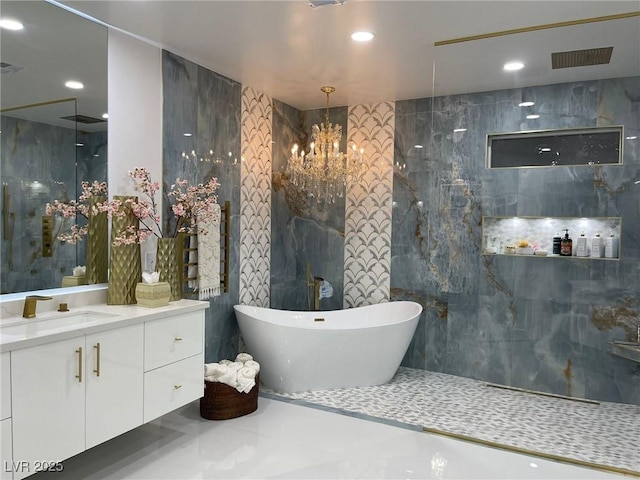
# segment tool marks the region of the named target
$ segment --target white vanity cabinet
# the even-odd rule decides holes
[[[11,404],[10,360],[10,352],[5,352],[0,355],[0,463],[1,461],[0,476],[0,480],[9,480],[13,478],[11,465],[12,459],[12,445]]]
[[[39,466],[39,462],[55,462],[72,456],[85,450],[85,387],[86,381],[83,355],[85,344],[84,334],[78,337],[23,349],[11,352],[12,402],[14,478],[19,479],[34,473]]]
[[[107,329],[103,326],[97,331],[74,330],[60,340],[51,340],[2,353],[2,412],[5,416],[5,404],[11,407],[6,420],[2,420],[2,459],[14,472],[3,472],[2,478],[20,479],[29,476],[48,462],[58,469],[60,462],[203,396],[204,332],[204,309],[155,315],[145,321],[147,310],[138,306],[143,311],[139,320],[124,317],[124,327],[114,323]],[[4,445],[12,446],[14,451],[7,450]],[[6,400],[6,392],[10,392],[10,399]]]
[[[81,452],[142,424],[143,354],[143,325],[139,324],[29,348],[12,352],[12,388],[15,406],[13,420],[13,457],[24,463],[14,478],[22,478],[38,467],[38,462],[57,462]]]

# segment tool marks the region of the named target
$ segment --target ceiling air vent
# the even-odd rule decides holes
[[[309,0],[309,4],[312,8],[316,8],[325,6],[336,5],[342,5],[347,2],[345,1],[347,0]]]
[[[106,120],[93,117],[91,117],[83,115],[74,115],[70,116],[61,117],[59,118],[64,119],[72,121],[79,123],[88,124],[92,124],[105,122]]]
[[[552,68],[555,69],[588,66],[604,64],[608,64],[611,58],[613,47],[603,47],[599,48],[561,52],[552,53]]]

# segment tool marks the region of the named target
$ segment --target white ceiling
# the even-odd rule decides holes
[[[481,1],[454,1],[349,0],[343,5],[311,8],[307,0],[276,1],[264,0],[245,1],[65,0],[64,5],[175,53],[243,84],[252,86],[299,109],[323,108],[325,99],[320,86],[331,85],[337,89],[331,97],[332,106],[427,97],[437,95],[609,77],[640,75],[640,17],[552,29],[435,47],[438,41],[517,28],[639,11],[640,1]],[[70,50],[69,44],[50,44],[49,58],[66,58],[48,63],[46,70],[35,70],[40,80],[58,75],[55,65],[69,70],[83,66],[87,86],[106,81],[106,67],[93,67],[92,60]],[[611,65],[550,70],[550,52],[614,45]],[[47,14],[48,33],[79,34],[80,29],[62,24],[59,15]],[[356,44],[348,36],[357,29],[372,30],[377,36],[370,44]],[[501,68],[503,61],[521,58],[528,65],[522,72],[506,75]],[[4,16],[10,5],[42,3],[2,0],[0,13]],[[27,91],[49,96],[47,88],[33,85]],[[98,34],[76,41],[76,45],[86,45],[102,36]],[[2,107],[7,106],[5,87],[7,76],[2,76]],[[9,50],[3,30],[2,61]],[[100,115],[99,106],[92,111],[78,111],[87,115]],[[70,96],[68,92],[61,92],[50,98]],[[30,85],[28,80],[20,80],[21,85]]]
[[[257,88],[284,102],[301,109],[323,107],[326,98],[319,90],[322,85],[334,85],[337,90],[331,97],[332,106],[427,97],[433,94],[433,64],[455,61],[464,67],[467,58],[476,66],[492,66],[482,71],[483,88],[503,85],[504,74],[499,67],[508,56],[523,55],[528,58],[541,48],[540,57],[535,59],[537,76],[542,74],[539,62],[550,63],[550,51],[615,45],[614,58],[619,59],[617,72],[625,73],[623,67],[640,72],[640,16],[627,21],[624,31],[611,22],[599,29],[617,36],[592,35],[588,27],[573,27],[479,41],[465,44],[452,47],[433,47],[437,41],[504,30],[636,11],[640,10],[640,1],[390,1],[347,0],[346,4],[311,8],[307,0],[275,1],[135,1],[66,0],[66,4],[109,24],[147,39],[160,46],[241,83]],[[460,74],[453,79],[440,75],[437,66],[438,94],[453,92],[445,87],[455,80],[456,91],[478,91],[479,74]],[[375,32],[374,42],[358,45],[350,39],[350,32],[363,29]],[[587,73],[584,68],[564,72],[562,79],[567,82]]]

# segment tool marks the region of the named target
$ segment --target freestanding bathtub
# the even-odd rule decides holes
[[[261,366],[259,379],[267,388],[284,393],[337,388],[378,385],[388,382],[396,372],[414,334],[422,309],[420,304],[407,301],[397,301],[343,310],[302,312],[298,311],[288,311],[241,305],[234,306],[235,313],[247,350]]]

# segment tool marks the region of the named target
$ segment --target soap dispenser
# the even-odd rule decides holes
[[[616,239],[612,230],[610,234],[605,240],[605,247],[604,252],[605,258],[618,258],[618,239]]]
[[[591,244],[591,257],[597,258],[601,258],[603,256],[604,244],[604,238],[600,236],[598,231],[592,239]]]
[[[583,231],[578,238],[577,241],[576,252],[576,256],[579,257],[587,257],[588,252],[587,249],[587,239]]]
[[[569,236],[568,229],[564,229],[565,234],[561,241],[561,246],[560,255],[563,256],[571,256],[572,254],[572,240]]]

